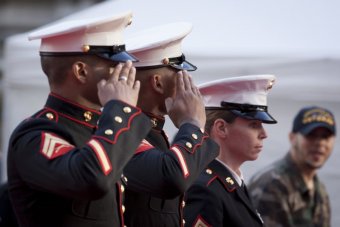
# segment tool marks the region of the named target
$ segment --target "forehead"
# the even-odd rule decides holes
[[[234,122],[237,124],[245,124],[243,125],[255,123],[260,124],[262,124],[262,121],[255,119],[248,119],[238,116],[237,116]]]

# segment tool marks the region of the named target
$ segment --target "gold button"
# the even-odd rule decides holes
[[[125,176],[123,177],[125,182],[128,182],[127,176],[126,178]]]
[[[114,132],[110,129],[106,129],[108,130],[105,130],[105,134],[108,135],[112,135],[113,133]]]
[[[185,222],[186,223],[184,219],[182,221],[185,226]]]
[[[88,45],[83,45],[82,50],[84,52],[88,52],[90,50],[90,46]]]
[[[170,61],[169,62],[169,58],[164,58],[162,61],[162,62],[164,65],[168,65]]]
[[[227,177],[226,180],[226,182],[232,185],[234,184],[234,181],[229,177]]]
[[[273,80],[268,83],[267,90],[270,90],[273,86],[275,80]]]
[[[83,116],[84,116],[86,122],[87,122],[91,121],[93,113],[89,111],[85,111],[87,112],[84,112]]]
[[[210,169],[206,169],[206,173],[210,175],[212,174],[212,170]]]
[[[182,201],[182,207],[185,207],[185,201]]]
[[[122,205],[122,210],[123,214],[125,211],[125,207],[126,206]]]
[[[124,107],[123,110],[125,113],[130,113],[132,111],[130,107]]]
[[[51,113],[47,113],[46,116],[49,120],[53,120],[54,119],[54,115]]]
[[[132,18],[130,18],[128,24],[128,26],[132,24]]]
[[[186,146],[191,149],[192,148],[192,144],[190,142],[186,142]]]
[[[123,119],[121,117],[117,116],[113,119],[117,122],[120,123],[122,123]]]
[[[192,134],[192,136],[196,141],[198,138],[197,134]]]
[[[120,189],[121,187],[121,192],[124,192],[125,190],[125,188],[122,184],[121,186]]]
[[[150,120],[153,128],[157,127],[157,119],[155,118],[151,118]]]

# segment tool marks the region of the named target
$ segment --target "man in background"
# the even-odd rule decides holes
[[[320,180],[317,175],[317,171],[325,164],[332,152],[335,140],[336,132],[336,126],[334,116],[330,110],[317,106],[309,106],[301,109],[295,117],[291,133],[289,134],[290,148],[289,152],[284,157],[258,173],[250,180],[249,191],[254,203],[267,226],[290,227],[320,226],[325,227],[330,226],[331,211],[329,197],[324,184]]]

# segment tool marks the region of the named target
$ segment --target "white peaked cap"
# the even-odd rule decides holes
[[[84,46],[105,46],[124,45],[123,33],[126,26],[127,26],[131,23],[132,15],[132,11],[129,11],[108,17],[100,17],[77,20],[71,20],[53,24],[49,26],[45,26],[34,31],[28,35],[29,40],[40,39],[42,40],[40,50],[42,52],[85,52]]]
[[[276,77],[273,75],[251,75],[249,76],[245,76],[226,78],[205,83],[198,86],[203,97],[206,108],[213,107],[213,108],[232,109],[237,115],[241,115],[247,118],[259,119],[267,123],[277,123],[267,112],[267,95],[275,83]],[[253,115],[258,112],[260,115]],[[238,111],[242,110],[242,114]]]
[[[185,60],[182,50],[182,40],[191,32],[192,28],[192,24],[185,22],[180,22],[176,23],[171,23],[155,27],[150,28],[139,32],[127,37],[126,42],[127,51],[137,57],[139,61],[135,63],[135,67],[164,66],[168,65],[178,69],[184,69],[190,71],[196,70],[195,66]],[[172,59],[177,58],[179,59]]]

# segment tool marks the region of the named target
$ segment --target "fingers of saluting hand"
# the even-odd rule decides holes
[[[122,69],[118,78],[118,80],[122,82],[126,82],[128,84],[132,86],[134,81],[134,76],[135,76],[132,72],[131,74],[131,69],[135,67],[132,67],[132,63],[131,61],[127,61],[124,65]],[[132,75],[132,79],[131,77]],[[131,82],[132,80],[132,84]]]
[[[193,93],[198,96],[200,96],[200,93],[196,85],[195,85],[191,75],[189,74],[188,74],[189,76],[190,88]]]
[[[125,83],[125,82],[131,87],[134,85],[135,79],[136,70],[131,61],[127,61],[126,63],[118,63],[114,68],[110,68],[110,77],[109,77],[107,82],[110,83],[121,82]]]
[[[121,72],[123,65],[123,63],[118,63],[114,68],[110,68],[110,77],[109,77],[107,82],[113,82],[111,83],[118,81],[119,76]]]
[[[183,72],[183,82],[184,86],[183,86],[186,91],[190,91],[195,94],[195,95],[200,96],[200,93],[196,85],[195,85],[191,75],[185,70]]]
[[[131,63],[131,66],[127,75],[128,75],[127,83],[131,88],[135,83],[136,70],[134,66],[133,68]]]
[[[195,86],[194,90],[196,90],[194,92],[197,96],[202,97],[202,96],[198,87]]]
[[[183,70],[183,77],[184,87],[186,91],[191,90],[191,83],[189,78],[190,76],[186,70]]]
[[[177,84],[176,89],[178,95],[180,92],[181,92],[185,89],[184,84],[183,77],[183,73],[184,72],[181,71],[177,72]]]

